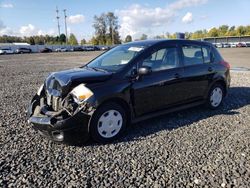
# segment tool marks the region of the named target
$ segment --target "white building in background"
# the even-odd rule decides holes
[[[21,42],[15,43],[17,42],[11,44],[14,44],[12,45],[25,46],[30,46],[30,44]]]

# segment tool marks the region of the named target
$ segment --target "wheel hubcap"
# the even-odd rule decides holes
[[[217,87],[215,88],[214,89],[211,94],[210,101],[212,106],[215,107],[219,106],[222,100],[223,94],[222,90],[220,89],[222,88]]]
[[[98,121],[98,132],[101,136],[105,138],[109,138],[113,137],[117,135],[121,129],[123,121],[122,115],[118,111],[114,110],[109,110],[102,114]]]

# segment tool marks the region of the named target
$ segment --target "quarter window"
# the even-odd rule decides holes
[[[210,47],[206,46],[203,46],[202,49],[204,59],[204,63],[211,63],[211,56],[210,53],[211,55],[210,51]]]
[[[184,57],[184,62],[185,66],[194,65],[203,64],[203,55],[202,48],[200,46],[190,45],[186,45],[182,47],[182,49]]]
[[[159,71],[173,68],[177,67],[178,63],[178,52],[176,47],[167,47],[169,48],[164,48],[157,51],[152,54],[143,60],[142,65],[143,66],[147,66],[151,67],[152,71]]]

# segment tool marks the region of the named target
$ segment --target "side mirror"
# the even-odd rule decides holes
[[[147,66],[143,66],[139,68],[138,73],[140,75],[147,75],[151,73],[152,71],[151,67]]]

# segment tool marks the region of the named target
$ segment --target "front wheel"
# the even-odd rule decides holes
[[[223,100],[224,96],[224,87],[220,84],[215,84],[210,90],[208,96],[207,102],[207,106],[212,109],[217,109],[221,104]]]
[[[127,123],[126,114],[125,110],[119,105],[115,103],[106,103],[97,109],[94,114],[91,120],[90,125],[90,133],[93,139],[98,142],[110,142],[120,137],[121,135],[124,131]]]

